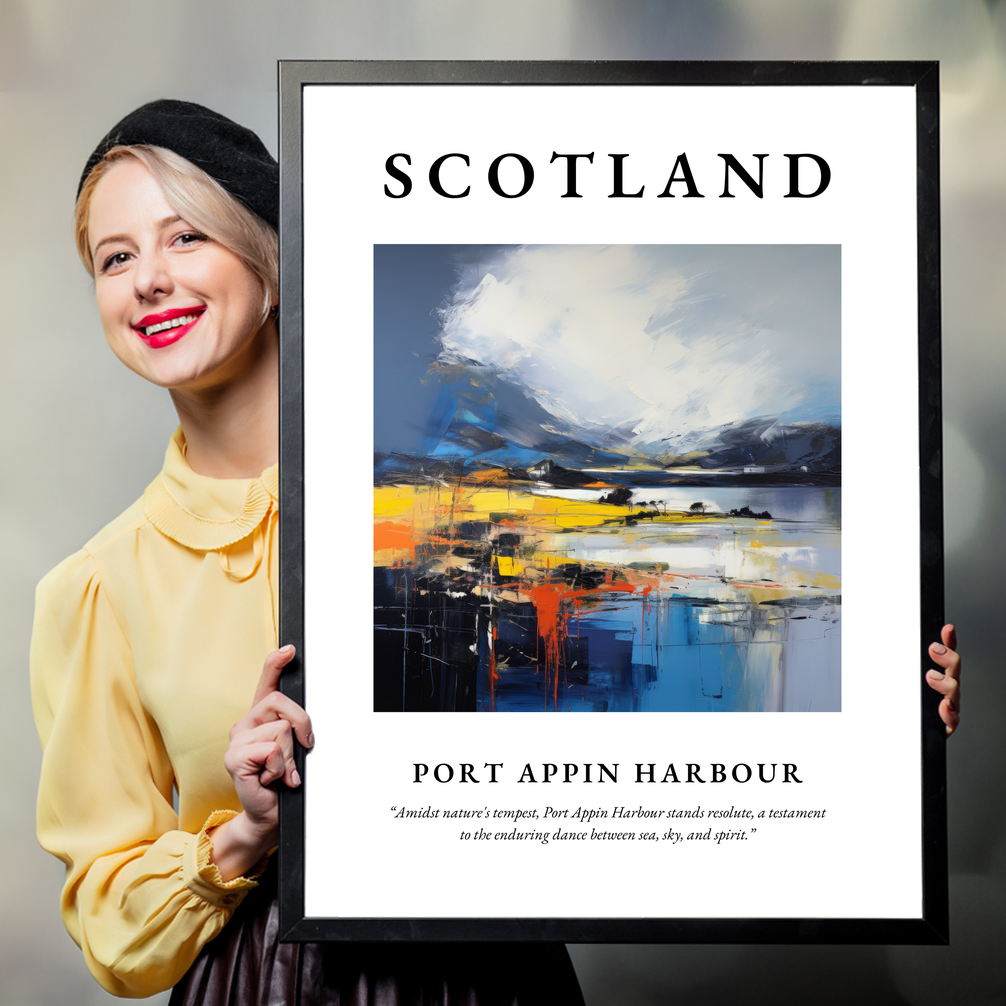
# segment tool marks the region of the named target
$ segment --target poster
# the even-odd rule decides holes
[[[283,199],[284,637],[302,640],[299,680],[320,743],[305,761],[305,793],[284,795],[284,913],[293,938],[940,940],[939,753],[924,758],[921,640],[939,622],[940,597],[919,564],[940,561],[932,520],[939,489],[918,462],[932,447],[932,410],[918,395],[939,364],[918,348],[938,334],[938,260],[925,254],[936,214],[932,84],[916,65],[285,64],[281,74]]]

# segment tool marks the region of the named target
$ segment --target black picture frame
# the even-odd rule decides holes
[[[302,97],[305,86],[407,85],[519,87],[523,85],[607,85],[789,87],[793,86],[912,87],[915,93],[917,170],[919,479],[920,499],[921,636],[917,641],[922,717],[919,752],[922,776],[922,816],[917,834],[922,847],[923,901],[919,918],[328,918],[305,915],[305,806],[311,798],[311,762],[300,749],[296,756],[304,785],[296,791],[282,790],[279,865],[281,933],[286,941],[503,941],[869,944],[936,944],[948,942],[948,904],[944,728],[937,715],[938,696],[924,684],[928,642],[938,639],[944,610],[942,510],[940,332],[939,75],[936,62],[522,62],[282,61],[279,66],[281,197],[280,221],[281,445],[281,558],[280,641],[296,643],[299,652],[281,680],[284,692],[310,710],[309,653],[304,647],[304,570],[311,560],[304,547],[304,463],[302,133]]]

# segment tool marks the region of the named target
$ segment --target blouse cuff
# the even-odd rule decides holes
[[[200,897],[218,907],[233,910],[244,898],[248,891],[258,886],[256,880],[264,871],[269,863],[266,855],[247,875],[224,881],[218,867],[211,860],[213,846],[208,831],[236,817],[239,812],[232,810],[220,810],[212,812],[193,842],[186,843],[183,859],[183,877],[187,887]]]

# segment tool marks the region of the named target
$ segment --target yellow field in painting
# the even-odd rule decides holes
[[[547,495],[521,485],[493,484],[490,474],[455,485],[386,485],[374,487],[374,565],[391,566],[412,561],[419,546],[424,563],[443,570],[458,561],[451,554],[451,546],[473,538],[472,525],[480,525],[478,539],[495,552],[494,569],[502,577],[531,581],[567,562],[616,571],[628,581],[657,590],[670,589],[724,600],[741,598],[756,602],[774,598],[834,595],[840,591],[839,577],[821,570],[815,561],[820,544],[831,537],[838,546],[839,528],[801,528],[793,522],[732,517],[722,513],[665,512]],[[520,545],[497,550],[493,540],[508,532],[519,536]]]

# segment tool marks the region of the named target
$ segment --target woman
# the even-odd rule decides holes
[[[293,649],[276,647],[278,394],[277,271],[278,172],[276,164],[254,133],[198,105],[160,100],[131,113],[106,136],[84,168],[76,210],[77,251],[93,277],[104,333],[115,354],[134,372],[169,391],[180,419],[162,470],[140,500],[43,579],[38,591],[32,649],[33,704],[44,751],[37,820],[41,844],[66,864],[63,918],[98,983],[118,996],[147,996],[175,985],[172,1003],[334,1003],[358,1001],[583,1004],[571,965],[562,946],[279,945],[270,852],[277,845],[277,785],[300,785],[293,759],[294,737],[307,748],[314,742],[308,714],[276,689]]]

